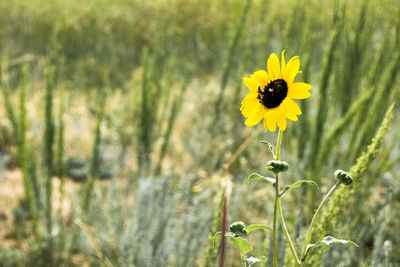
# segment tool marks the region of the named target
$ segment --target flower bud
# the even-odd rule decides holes
[[[351,176],[346,172],[342,170],[336,170],[334,174],[335,178],[341,182],[342,183],[346,185],[350,185],[351,184],[353,180]]]
[[[238,236],[245,235],[247,234],[247,232],[245,224],[243,222],[239,221],[240,222],[235,222],[230,225],[229,227],[229,231],[233,233]]]
[[[275,173],[283,172],[288,170],[288,163],[284,161],[280,161],[272,160],[268,162],[266,166],[267,169],[270,170]]]

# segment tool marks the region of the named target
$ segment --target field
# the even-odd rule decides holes
[[[400,2],[396,0],[281,0],[166,0],[145,1],[141,0],[7,0],[0,4],[0,266],[247,266],[354,266],[393,267],[400,266],[400,70]],[[302,112],[297,121],[287,120],[287,130],[266,131],[262,123],[247,128],[241,109],[241,102],[249,92],[242,79],[259,70],[267,70],[267,60],[272,52],[280,57],[283,49],[287,60],[299,55],[300,69],[295,81],[312,84],[311,98],[295,100]],[[224,244],[217,247],[218,233],[237,221],[243,221],[246,225],[263,224],[272,227],[243,236],[253,248],[248,254],[232,245],[239,236],[227,238]],[[325,235],[353,241],[357,246],[337,244],[312,248],[305,261],[297,264],[292,250],[300,256],[304,245],[321,241]],[[288,162],[288,170],[272,180],[247,182],[250,174],[273,175],[265,167],[268,161],[278,159]],[[318,205],[336,182],[334,172],[340,168],[353,177],[351,185],[340,184],[320,210]],[[299,180],[309,180],[282,195],[282,210],[286,225],[278,220],[275,226],[278,192]],[[308,230],[311,222],[314,227],[308,243]],[[312,220],[315,210],[320,213]],[[262,260],[253,264],[255,258]]]

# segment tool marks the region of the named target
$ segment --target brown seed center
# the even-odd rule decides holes
[[[258,86],[258,98],[261,104],[268,108],[274,108],[280,105],[285,98],[286,98],[288,90],[288,87],[286,81],[282,79],[279,79],[272,81],[267,85],[265,87],[261,88],[261,86]]]

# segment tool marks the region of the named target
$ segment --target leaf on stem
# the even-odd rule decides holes
[[[275,178],[267,177],[261,175],[256,173],[251,173],[253,174],[250,174],[247,180],[249,181],[247,182],[250,182],[258,180],[263,180],[268,182],[272,184],[273,185],[275,185],[276,180]]]
[[[270,231],[272,231],[272,228],[266,225],[258,224],[252,224],[254,225],[249,225],[247,228],[247,232],[249,233],[256,230],[262,229],[266,229]]]
[[[330,236],[326,236],[320,241],[314,244],[311,244],[307,245],[306,251],[306,255],[311,248],[313,248],[321,246],[329,246],[336,243],[339,244],[349,244],[359,247],[357,244],[352,241],[348,240],[338,239],[334,237]]]
[[[247,258],[245,259],[247,266],[251,266],[255,264],[256,263],[263,263],[267,260],[266,259],[265,257],[258,258],[252,257]]]
[[[248,241],[240,237],[235,236],[233,233],[228,232],[225,236],[228,237],[232,245],[239,250],[242,255],[245,255],[253,249],[249,243],[248,242]]]
[[[262,140],[263,141],[259,141],[259,142],[267,145],[274,158],[275,158],[275,154],[274,153],[272,144],[270,142]]]
[[[251,251],[253,249],[249,243],[248,242],[248,241],[239,236],[237,236],[233,233],[231,232],[227,232],[224,237],[228,237],[232,245],[239,250],[242,255],[244,255]],[[218,232],[214,234],[213,239],[214,248],[218,247],[220,244],[221,240],[222,232]]]
[[[311,180],[300,180],[293,184],[285,187],[285,188],[281,194],[282,195],[286,192],[292,189],[299,187],[303,185],[310,185],[314,186],[318,189],[319,189],[318,184],[315,182]]]

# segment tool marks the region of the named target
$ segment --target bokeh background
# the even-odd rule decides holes
[[[360,248],[333,246],[328,250],[318,250],[309,262],[309,266],[400,266],[400,160],[398,107],[400,103],[400,2],[396,0],[284,0],[280,1],[262,0],[156,0],[152,1],[136,0],[2,0],[0,4],[0,64],[1,68],[0,143],[0,266],[217,266],[218,248],[213,248],[212,235],[221,229],[221,205],[222,185],[231,182],[232,190],[228,200],[228,223],[240,220],[247,224],[262,223],[272,225],[273,187],[262,182],[247,184],[247,176],[253,172],[269,175],[263,165],[273,157],[260,139],[275,143],[277,133],[266,132],[261,125],[248,129],[240,112],[241,99],[248,93],[241,79],[260,69],[265,69],[268,56],[286,49],[286,58],[300,56],[302,74],[295,79],[312,84],[312,98],[298,102],[303,112],[298,122],[289,122],[284,135],[281,156],[291,167],[282,177],[284,186],[300,179],[311,179],[319,184],[320,189],[298,188],[285,195],[283,207],[289,229],[299,251],[314,210],[323,196],[335,182],[333,173],[336,169],[351,170],[356,182],[348,189],[338,191],[324,210],[313,239],[313,243],[325,235],[354,240]],[[268,267],[271,259],[270,233],[261,231],[247,238],[255,249],[249,254],[255,257],[266,256]],[[284,236],[280,229],[278,263],[282,266],[293,266]],[[228,246],[227,266],[240,266],[239,252]],[[387,111],[392,103],[396,103],[391,117]]]

